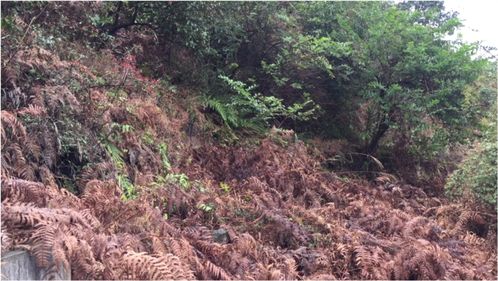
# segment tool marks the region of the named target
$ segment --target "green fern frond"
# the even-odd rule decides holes
[[[133,199],[136,195],[136,191],[134,186],[129,179],[126,170],[125,162],[123,158],[123,154],[121,150],[112,143],[105,143],[105,149],[111,159],[117,170],[116,177],[117,182],[123,191],[123,195],[124,199]]]
[[[162,143],[158,146],[163,166],[163,169],[167,172],[169,172],[171,168],[171,165],[168,156],[168,148],[166,143]]]
[[[105,146],[105,148],[112,161],[118,169],[120,169],[124,168],[124,164],[123,155],[121,151],[115,145],[110,143],[106,143]]]
[[[264,133],[266,130],[266,126],[264,123],[260,122],[257,121],[259,120],[241,119],[239,122],[240,126],[239,127],[248,129],[257,133]]]
[[[232,127],[234,128],[238,128],[243,120],[238,117],[237,114],[233,108],[228,104],[226,104],[217,99],[208,97],[205,101],[205,106],[211,109],[217,113],[221,118],[226,126],[231,129]]]

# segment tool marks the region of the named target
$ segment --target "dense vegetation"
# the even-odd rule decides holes
[[[409,166],[430,174],[425,178],[434,177],[433,171],[444,169],[430,164],[441,159],[452,145],[473,142],[473,132],[495,101],[492,92],[464,91],[465,87],[494,71],[489,65],[490,61],[474,57],[479,45],[446,39],[461,25],[455,13],[445,12],[441,2],[408,2],[395,5],[388,3],[202,3],[164,3],[116,3],[107,5],[93,18],[93,23],[105,34],[114,35],[121,30],[134,27],[154,34],[158,41],[153,57],[139,59],[139,64],[156,78],[168,80],[176,84],[196,85],[207,98],[206,105],[214,110],[228,127],[260,128],[264,125],[291,128],[303,135],[346,140],[354,146],[355,152],[371,155],[390,163],[392,170],[402,171],[401,166]],[[265,100],[257,104],[248,100],[248,96],[233,94],[245,88],[233,89],[234,83],[226,85],[226,80],[252,86],[253,94],[258,91]],[[368,157],[361,157],[348,169],[360,170],[371,169]],[[403,176],[415,183],[420,180],[405,172]]]
[[[461,24],[457,14],[445,10],[442,2],[145,2],[63,3],[49,2],[2,2],[2,118],[2,250],[27,247],[40,267],[52,268],[69,265],[74,279],[487,279],[496,277],[497,134],[496,129],[496,57],[481,55],[491,48],[453,38]]]

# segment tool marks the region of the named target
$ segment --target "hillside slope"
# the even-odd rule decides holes
[[[226,129],[210,121],[192,88],[175,88],[169,84],[143,76],[132,55],[119,56],[107,49],[99,50],[69,42],[51,50],[37,40],[37,34],[26,29],[25,47],[2,54],[1,179],[2,251],[20,248],[29,250],[40,267],[71,265],[72,279],[262,279],[496,279],[496,213],[491,213],[476,202],[450,202],[446,198],[429,196],[420,188],[405,184],[387,175],[379,177],[373,182],[342,177],[322,167],[320,154],[313,147],[295,138],[290,131],[275,129],[263,136],[253,136],[232,146],[213,138],[213,131],[221,138],[228,138]]]

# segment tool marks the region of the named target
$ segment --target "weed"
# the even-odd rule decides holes
[[[202,211],[206,213],[210,213],[214,211],[215,209],[215,205],[212,203],[201,203],[197,205],[197,208]]]
[[[221,189],[226,193],[230,192],[231,189],[230,185],[226,184],[228,183],[220,182],[219,185],[220,189]]]
[[[127,174],[126,170],[126,166],[123,158],[123,154],[121,150],[112,143],[105,143],[104,146],[106,151],[117,170],[116,175],[116,179],[118,184],[123,191],[123,199],[132,199],[136,197],[136,191],[134,185],[130,181]]]
[[[168,148],[166,143],[160,143],[158,147],[162,162],[163,168],[166,172],[169,172],[171,168],[171,164],[168,157]]]

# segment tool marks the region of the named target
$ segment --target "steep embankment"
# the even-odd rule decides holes
[[[277,133],[253,146],[225,147],[211,140],[209,136],[216,127],[205,120],[194,101],[181,91],[175,93],[168,86],[143,77],[136,68],[132,55],[119,60],[108,52],[92,53],[79,60],[62,59],[56,54],[38,47],[18,51],[3,71],[2,78],[6,91],[2,101],[2,250],[24,247],[34,255],[39,266],[47,267],[53,257],[55,265],[70,264],[74,279],[297,279],[493,279],[496,275],[496,228],[488,223],[497,219],[494,215],[482,212],[473,204],[448,203],[445,199],[429,197],[417,187],[380,181],[373,183],[338,178],[333,172],[322,171],[319,160],[311,157],[307,147],[300,141],[278,145],[270,139],[281,138]],[[63,188],[75,191],[77,197]]]

